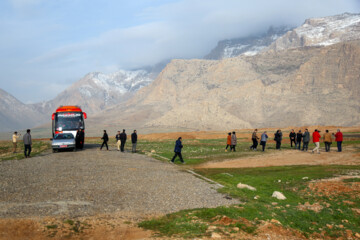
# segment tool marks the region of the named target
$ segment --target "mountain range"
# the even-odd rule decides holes
[[[241,55],[255,55],[273,43],[277,39],[282,36],[293,28],[282,25],[281,27],[270,27],[266,33],[262,33],[257,35],[253,35],[245,37],[239,38],[230,39],[219,41],[217,45],[209,54],[204,57],[204,59],[219,60],[226,58],[230,58],[235,57]]]
[[[113,128],[138,128],[151,131],[186,130],[223,130],[241,128],[315,125],[358,125],[360,121],[360,96],[359,92],[360,68],[360,14],[346,14],[306,20],[302,26],[295,28],[272,28],[267,33],[257,36],[222,41],[203,59],[184,60],[178,59],[159,67],[129,71],[119,71],[112,74],[90,73],[49,102],[27,105],[21,103],[4,92],[0,92],[0,101],[4,102],[0,118],[2,131],[18,128],[35,126],[30,122],[21,126],[21,119],[15,112],[22,109],[33,114],[35,123],[47,123],[50,115],[58,105],[73,104],[81,105],[86,112],[90,113],[87,127],[95,129],[104,127]],[[2,99],[13,99],[6,102]],[[9,113],[10,107],[14,113]]]

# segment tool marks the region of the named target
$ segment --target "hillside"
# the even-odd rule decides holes
[[[356,125],[360,123],[360,96],[359,92],[360,60],[360,41],[341,43],[325,47],[314,47],[291,49],[280,51],[271,50],[251,57],[245,56],[218,61],[202,60],[174,60],[167,66],[153,83],[137,92],[124,106],[116,106],[104,112],[93,120],[99,123],[101,117],[105,125],[110,126],[119,123],[124,126],[141,128],[164,129],[221,130],[237,128],[295,126],[312,125]]]
[[[40,122],[43,117],[37,113],[32,107],[21,102],[17,99],[8,93],[1,89],[0,90],[0,131],[16,131],[20,129],[26,129],[32,127]]]

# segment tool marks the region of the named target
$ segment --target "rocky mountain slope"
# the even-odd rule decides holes
[[[21,102],[11,95],[4,90],[0,89],[0,132],[11,131],[16,131],[16,130],[29,128],[37,125],[42,118],[32,107]]]
[[[283,26],[281,27],[270,27],[267,32],[262,34],[240,38],[229,39],[220,41],[217,45],[209,54],[204,57],[205,59],[220,60],[226,58],[230,58],[238,56],[243,54],[246,55],[254,55],[270,45],[277,39],[282,36],[287,32],[293,28]]]
[[[110,106],[123,102],[132,96],[136,91],[152,82],[155,77],[145,70],[127,71],[122,70],[111,74],[105,74],[97,72],[88,74],[65,90],[52,100],[44,103],[36,104],[34,106],[37,110],[45,114],[49,114],[55,110],[60,105],[79,105],[90,114],[99,112]]]
[[[270,49],[281,50],[291,48],[305,47],[312,46],[326,46],[334,44],[341,42],[355,40],[360,39],[360,14],[355,14],[346,13],[334,16],[319,18],[307,19],[303,25],[293,30],[288,32],[284,35],[276,40],[271,46]]]
[[[124,106],[116,106],[102,113],[101,118],[106,119],[104,123],[108,126],[115,125],[119,123],[123,126],[154,129],[228,130],[236,128],[315,125],[360,125],[360,89],[359,85],[360,75],[360,40],[346,41],[340,39],[350,39],[344,35],[357,36],[357,33],[345,31],[342,36],[338,30],[345,28],[360,15],[354,15],[346,14],[333,17],[329,20],[334,19],[334,34],[327,34],[330,38],[337,33],[340,43],[308,46],[308,45],[280,49],[271,47],[267,50],[253,56],[242,55],[235,58],[224,59],[219,61],[209,60],[174,60],[165,68],[154,82],[138,92]],[[318,28],[317,20],[310,28],[311,20],[307,20],[299,29],[307,27],[310,36],[314,27]],[[343,16],[348,16],[342,20],[342,28],[337,21]],[[99,121],[100,117],[94,117],[95,122]],[[323,37],[321,42],[328,41]]]

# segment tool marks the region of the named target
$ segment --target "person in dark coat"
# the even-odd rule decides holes
[[[302,138],[303,136],[301,130],[299,130],[300,131],[296,134],[296,138],[295,149],[297,146],[298,150],[300,150]]]
[[[184,164],[184,161],[182,157],[181,151],[183,147],[182,142],[182,137],[179,137],[175,144],[175,146],[174,150],[175,154],[171,160],[172,163],[174,163],[176,157],[179,156],[181,162]]]
[[[31,149],[32,143],[32,138],[30,132],[32,131],[29,129],[28,128],[26,134],[24,134],[23,138],[24,148],[24,152],[25,158],[30,158]]]
[[[231,142],[230,151],[234,151],[235,153],[236,149],[235,150],[237,143],[237,139],[235,131],[233,131],[231,137]]]
[[[77,150],[78,149],[80,149],[80,135],[81,129],[78,129],[77,133],[76,134],[75,141]]]
[[[137,132],[135,129],[134,131],[131,135],[132,145],[132,153],[135,153],[136,152],[137,140]]]
[[[257,135],[257,130],[256,128],[252,134],[252,137],[253,145],[249,148],[256,151],[257,149],[259,137]]]
[[[282,134],[281,130],[277,130],[276,134],[275,132],[275,136],[274,140],[276,141],[276,149],[280,150],[282,138]]]
[[[80,149],[83,149],[84,145],[84,140],[85,136],[84,129],[80,129],[79,136],[79,143]]]
[[[308,130],[309,129],[305,129],[305,132],[303,134],[303,146],[302,151],[308,151],[308,145],[310,141],[310,134]]]
[[[289,135],[290,140],[291,144],[291,147],[293,147],[293,142],[296,149],[296,134],[293,128]]]
[[[105,145],[107,149],[108,150],[109,150],[108,147],[108,143],[107,145],[108,139],[109,141],[108,134],[107,135],[106,130],[104,130],[104,133],[102,138],[100,138],[104,141],[103,142],[100,148],[101,151],[104,145]]]
[[[123,131],[120,135],[121,145],[120,150],[121,148],[121,152],[124,152],[124,149],[127,138],[127,134],[125,133],[125,129],[123,129]]]

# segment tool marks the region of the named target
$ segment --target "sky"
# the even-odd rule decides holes
[[[248,0],[101,0],[0,0],[0,88],[8,92],[24,103],[34,103],[49,100],[90,72],[112,73],[122,69],[127,70],[155,64],[165,59],[180,58],[201,58],[211,51],[220,40],[242,37],[266,31],[269,27],[282,25],[299,26],[308,18],[320,17],[340,14],[345,12],[360,13],[360,0]]]

